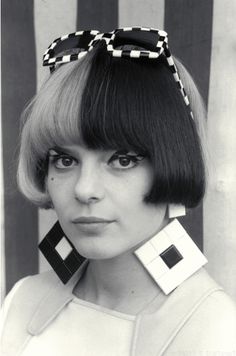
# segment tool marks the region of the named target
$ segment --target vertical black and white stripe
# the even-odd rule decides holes
[[[41,67],[42,55],[49,42],[63,34],[84,29],[96,29],[102,32],[110,31],[116,28],[130,26],[144,26],[162,29],[168,31],[170,51],[185,63],[196,81],[208,109],[209,115],[208,120],[209,124],[210,152],[215,167],[220,167],[213,172],[213,183],[210,183],[209,194],[204,204],[188,213],[181,221],[198,245],[206,251],[213,274],[226,288],[229,293],[236,296],[236,283],[233,277],[236,267],[232,267],[236,245],[233,235],[235,231],[236,196],[235,183],[232,179],[236,168],[231,164],[230,152],[236,151],[235,134],[232,130],[236,123],[232,121],[236,110],[233,97],[235,90],[232,75],[234,69],[235,55],[232,50],[232,38],[236,36],[233,15],[236,5],[233,1],[207,0],[179,0],[149,0],[143,1],[107,0],[70,0],[70,6],[63,0],[28,1],[2,0],[2,126],[3,136],[2,145],[4,181],[4,241],[5,268],[4,272],[6,291],[10,289],[15,282],[23,276],[35,273],[46,268],[41,264],[39,268],[38,241],[53,224],[53,214],[40,212],[23,198],[17,189],[15,176],[18,150],[19,120],[20,114],[28,100],[35,94],[38,86],[42,81],[47,69]],[[223,35],[222,28],[227,35]],[[218,129],[223,127],[223,132]]]

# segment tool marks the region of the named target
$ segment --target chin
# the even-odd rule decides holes
[[[100,245],[95,246],[95,244],[88,246],[88,244],[78,244],[75,246],[78,252],[84,257],[91,260],[106,260],[111,259],[117,257],[123,253],[125,252],[123,250],[117,249],[113,246],[113,249],[111,246],[111,242],[108,247],[101,243]]]
[[[106,260],[111,259],[117,257],[117,256],[118,255],[103,251],[99,251],[95,250],[97,251],[79,251],[80,254],[87,259],[92,260]]]

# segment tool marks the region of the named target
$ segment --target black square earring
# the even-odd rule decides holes
[[[39,248],[42,253],[63,283],[66,284],[69,280],[79,268],[86,258],[80,255],[63,231],[58,220],[40,243]]]

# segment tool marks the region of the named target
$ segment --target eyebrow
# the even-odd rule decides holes
[[[50,148],[48,152],[50,155],[50,150],[54,150],[58,155],[68,155],[75,156],[79,153],[74,150],[69,148],[57,146],[53,146],[55,147]],[[107,149],[103,150],[97,150],[104,152],[109,151],[112,156],[113,154],[120,155],[126,155],[130,153],[130,152],[134,152],[135,154],[135,156],[139,156],[143,158],[144,158],[145,155],[139,153],[128,149],[120,149],[116,150],[116,149]]]
[[[53,146],[55,147],[51,147],[48,151],[49,155],[51,150],[52,150],[56,152],[57,154],[61,155],[65,154],[74,155],[76,154],[75,151],[73,152],[74,151],[68,148],[65,148],[57,146]]]

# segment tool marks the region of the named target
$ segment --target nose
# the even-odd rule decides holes
[[[90,204],[98,202],[104,198],[105,192],[103,183],[103,179],[102,179],[98,169],[93,166],[94,167],[90,166],[86,165],[88,166],[82,166],[80,171],[78,175],[74,190],[75,192],[75,197],[80,203],[85,204]]]

